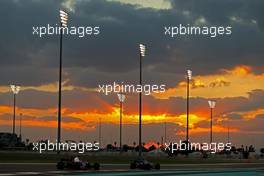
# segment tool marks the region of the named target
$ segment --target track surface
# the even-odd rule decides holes
[[[137,170],[133,170],[128,169],[130,164],[105,164],[101,166],[101,170],[97,172],[92,171],[94,170],[82,171],[74,171],[72,170],[58,171],[55,166],[55,163],[0,163],[0,176],[15,175],[67,175],[65,174],[74,175],[109,175],[107,176],[116,175],[177,175],[181,174],[197,175],[201,174],[204,175],[208,175],[210,173],[214,175],[218,175],[222,173],[226,175],[231,171],[234,175],[242,175],[237,171],[243,171],[247,176],[253,173],[251,172],[257,171],[258,176],[263,173],[264,176],[264,163],[233,163],[211,164],[167,164],[161,165],[161,171],[144,171],[144,172]]]

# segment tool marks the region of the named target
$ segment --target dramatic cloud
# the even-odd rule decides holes
[[[39,37],[32,35],[32,26],[44,26],[48,24],[55,25],[58,21],[58,9],[63,6],[73,10],[69,13],[70,18],[69,25],[76,26],[101,26],[101,34],[97,37],[78,38],[77,36],[65,37],[64,48],[64,64],[65,78],[71,84],[93,87],[97,85],[99,80],[125,80],[133,82],[137,81],[138,59],[138,42],[144,42],[147,46],[147,56],[144,60],[144,78],[151,82],[163,82],[170,86],[174,85],[187,67],[192,67],[196,74],[204,74],[216,72],[220,69],[233,67],[238,64],[246,64],[255,67],[263,66],[262,60],[263,52],[261,45],[263,38],[263,30],[259,29],[261,25],[261,16],[263,12],[258,10],[263,6],[262,1],[247,2],[242,0],[233,2],[226,0],[219,2],[213,2],[207,1],[187,3],[182,1],[171,1],[172,7],[164,10],[152,8],[142,8],[124,3],[100,0],[86,1],[66,1],[62,3],[49,0],[45,1],[9,1],[5,0],[1,2],[2,13],[10,15],[1,17],[2,25],[0,30],[2,39],[0,44],[1,55],[0,84],[5,85],[13,82],[25,85],[37,85],[49,83],[56,81],[58,61],[58,36]],[[198,17],[204,17],[209,25],[233,25],[233,33],[231,37],[224,37],[220,39],[211,39],[203,37],[185,37],[170,39],[164,35],[164,25],[194,24]],[[247,21],[255,20],[257,24],[246,23],[240,24],[230,20],[234,15]],[[141,4],[150,4],[146,2]],[[206,70],[204,67],[206,62]]]
[[[245,139],[236,139],[236,143],[249,142],[250,134],[263,135],[263,127],[264,101],[264,65],[263,58],[264,24],[262,19],[264,15],[264,2],[260,0],[251,1],[243,0],[200,1],[194,0],[187,1],[177,0],[137,1],[123,0],[69,0],[59,1],[47,0],[43,1],[27,0],[0,0],[1,17],[0,34],[1,38],[0,45],[0,123],[5,132],[10,130],[13,108],[13,96],[9,88],[9,84],[18,84],[23,87],[17,98],[17,113],[23,115],[27,135],[38,140],[38,135],[31,132],[39,129],[39,135],[46,137],[55,136],[56,130],[48,131],[56,128],[57,104],[57,90],[59,55],[59,35],[54,35],[39,37],[32,34],[32,27],[50,25],[55,26],[59,24],[59,9],[65,9],[69,14],[69,26],[100,26],[100,34],[96,36],[88,36],[81,38],[77,36],[63,36],[63,94],[62,98],[63,132],[67,137],[80,139],[81,133],[77,130],[90,132],[83,139],[95,140],[97,135],[97,124],[101,118],[106,128],[105,134],[111,134],[107,143],[117,139],[115,134],[118,130],[119,110],[119,103],[115,94],[106,96],[95,91],[99,84],[111,84],[115,81],[138,85],[139,77],[139,57],[138,44],[142,42],[147,46],[146,55],[143,59],[143,83],[150,84],[166,84],[166,93],[143,96],[144,140],[155,140],[162,137],[160,124],[167,121],[172,140],[184,136],[186,118],[186,83],[185,79],[186,69],[192,69],[190,109],[191,133],[194,139],[202,139],[197,134],[208,133],[209,108],[207,103],[208,99],[215,99],[217,103],[214,113],[215,128],[219,138],[224,138],[225,123],[229,122],[231,131],[237,135],[247,133]],[[232,26],[232,35],[213,38],[205,36],[180,36],[172,38],[164,34],[164,26],[176,26],[180,24],[186,25],[225,26]],[[135,140],[134,133],[137,129],[138,115],[138,94],[128,94],[124,106],[124,122],[127,126],[127,142]]]

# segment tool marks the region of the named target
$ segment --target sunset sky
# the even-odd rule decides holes
[[[167,122],[168,136],[169,141],[177,141],[185,138],[186,114],[186,85],[185,74],[187,69],[191,69],[193,73],[190,94],[190,137],[191,141],[209,142],[210,112],[207,101],[212,99],[217,101],[214,111],[214,140],[220,142],[227,142],[227,126],[230,130],[231,142],[236,145],[247,144],[253,144],[258,147],[264,146],[264,51],[263,47],[264,39],[264,2],[260,0],[253,1],[241,0],[201,1],[191,0],[187,2],[178,0],[158,0],[154,3],[150,0],[73,0],[55,1],[51,0],[39,1],[27,0],[23,1],[15,0],[1,0],[0,5],[0,37],[0,132],[12,132],[13,102],[13,95],[8,85],[13,84],[21,85],[22,89],[17,97],[17,126],[21,113],[23,120],[22,136],[33,141],[44,139],[56,140],[57,114],[57,96],[59,53],[59,35],[39,37],[32,35],[32,26],[40,26],[55,25],[59,23],[58,9],[65,9],[69,15],[69,26],[100,26],[100,35],[81,38],[74,36],[65,36],[63,46],[62,140],[68,139],[90,141],[98,140],[98,121],[102,119],[103,144],[112,143],[119,140],[119,102],[116,94],[105,95],[97,91],[98,85],[117,83],[138,84],[139,72],[138,44],[142,42],[147,46],[146,56],[143,60],[143,83],[150,84],[166,84],[166,89],[165,93],[147,95],[143,96],[143,142],[161,141],[164,131],[164,122]],[[197,24],[198,19],[203,19],[203,26],[232,26],[232,35],[213,38],[205,36],[183,36],[172,38],[164,35],[164,26],[176,26],[180,24]],[[124,104],[124,143],[132,143],[138,140],[138,94],[133,93],[127,94]]]

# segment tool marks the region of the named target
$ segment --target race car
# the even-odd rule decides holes
[[[158,163],[154,165],[154,164],[150,162],[143,158],[139,158],[139,159],[133,161],[130,165],[130,169],[138,169],[149,170],[154,169],[159,170],[160,168],[160,164]]]
[[[98,163],[92,163],[81,161],[76,162],[76,160],[66,159],[60,159],[62,160],[57,163],[57,169],[61,170],[65,169],[80,170],[86,170],[90,169],[99,170],[100,168],[100,164]]]

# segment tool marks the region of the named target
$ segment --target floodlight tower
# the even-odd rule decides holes
[[[167,141],[167,122],[164,122],[164,143],[168,142]]]
[[[101,129],[102,131],[101,126],[101,117],[99,117],[99,122],[98,127],[99,125],[98,132],[99,133],[98,136],[99,140],[98,138],[99,141],[100,148],[101,146],[102,148],[102,133]]]
[[[15,134],[15,126],[16,112],[16,96],[19,92],[21,87],[16,85],[10,85],[12,91],[14,96],[13,112],[13,129],[12,133]]]
[[[142,92],[139,92],[139,157],[143,156],[142,155],[142,116],[141,118],[142,114]],[[145,55],[146,49],[145,45],[141,44],[139,45],[140,66],[140,74],[139,85],[142,86],[142,60]]]
[[[23,114],[21,112],[20,115],[20,131],[19,129],[20,133],[19,137],[20,139],[22,143],[22,118]]]
[[[210,109],[211,118],[210,127],[210,143],[212,143],[213,139],[212,141],[213,135],[213,128],[212,130],[213,126],[213,118],[212,120],[213,116],[213,109],[214,109],[216,105],[216,101],[212,100],[209,100],[208,102]]]
[[[60,28],[60,50],[59,67],[59,87],[58,104],[58,126],[57,139],[57,143],[60,143],[61,139],[61,99],[62,81],[62,41],[64,28],[67,28],[68,14],[62,10],[60,10]],[[59,151],[58,152],[59,154]]]
[[[122,122],[123,108],[123,103],[125,100],[125,95],[123,93],[119,93],[117,94],[120,104],[120,142],[119,140],[120,144],[120,153],[122,150]]]
[[[186,141],[188,144],[189,140],[189,92],[190,88],[189,84],[190,86],[190,81],[192,78],[192,72],[191,70],[187,70],[187,76],[186,74],[187,82],[187,112],[186,117],[187,115],[186,124]]]
[[[228,131],[227,134],[228,132],[227,137],[227,142],[230,143],[230,128],[228,123],[228,128],[227,131]]]

